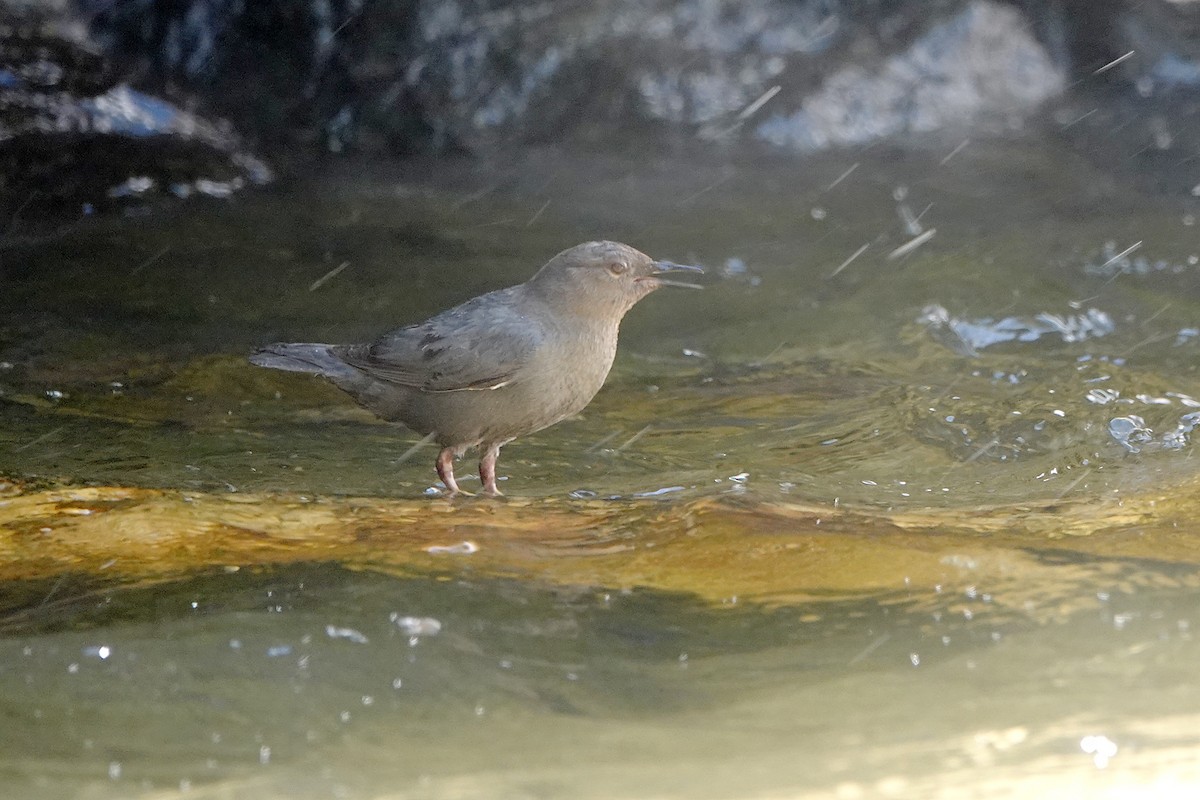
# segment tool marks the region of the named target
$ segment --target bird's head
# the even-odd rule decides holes
[[[700,267],[655,260],[628,245],[610,241],[598,241],[581,244],[559,253],[544,266],[529,282],[534,289],[552,302],[565,305],[578,315],[615,315],[617,321],[638,301],[653,291],[664,286],[703,288],[695,284],[664,278],[663,274],[678,272],[703,273]]]

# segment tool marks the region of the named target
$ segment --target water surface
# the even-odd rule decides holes
[[[683,155],[637,159],[545,152],[509,165],[349,165],[233,202],[142,209],[5,247],[0,342],[0,469],[0,713],[5,718],[0,779],[15,797],[999,797],[1077,790],[1095,796],[1195,790],[1197,692],[1185,666],[1195,660],[1195,426],[1200,423],[1200,251],[1194,200],[1140,194],[1047,141],[848,154],[807,162]],[[429,448],[401,460],[417,436],[374,419],[317,379],[254,369],[243,356],[269,340],[355,341],[528,276],[555,251],[594,237],[624,240],[658,257],[707,267],[705,292],[659,292],[630,312],[610,382],[582,416],[506,446],[499,466],[508,500],[439,498]]]

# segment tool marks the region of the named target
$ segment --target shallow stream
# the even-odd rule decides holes
[[[1194,428],[1200,427],[1200,202],[1149,195],[1048,141],[948,143],[943,149],[870,151],[803,162],[679,153],[635,158],[538,152],[514,164],[336,164],[320,175],[229,201],[131,209],[127,214],[9,238],[0,263],[0,771],[5,796],[51,798],[897,797],[1192,796],[1200,783],[1200,686],[1194,679],[1200,555]],[[317,378],[255,369],[244,355],[266,341],[357,341],[528,276],[557,250],[597,237],[623,240],[657,257],[706,267],[704,292],[660,291],[630,312],[609,384],[581,416],[506,446],[499,463],[506,499],[444,498],[435,484],[432,447],[404,457],[419,437],[375,419]]]

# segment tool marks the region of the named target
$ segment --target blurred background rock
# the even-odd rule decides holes
[[[758,148],[797,154],[888,144],[951,146],[970,137],[1053,132],[1072,141],[1082,155],[1170,192],[1200,193],[1194,170],[1178,169],[1200,159],[1200,1],[1166,0],[1126,3],[1109,0],[681,0],[514,2],[502,0],[3,0],[0,4],[0,219],[88,214],[154,196],[227,195],[336,153],[374,157],[457,154],[481,158],[547,144],[661,152],[685,147]]]

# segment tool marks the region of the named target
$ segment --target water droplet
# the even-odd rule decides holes
[[[1087,735],[1080,740],[1081,751],[1093,757],[1093,762],[1098,769],[1106,768],[1110,760],[1118,751],[1118,746],[1105,735]]]
[[[428,636],[438,635],[442,628],[442,623],[437,619],[429,617],[402,616],[394,611],[390,616],[391,621],[403,632],[411,637]]]

